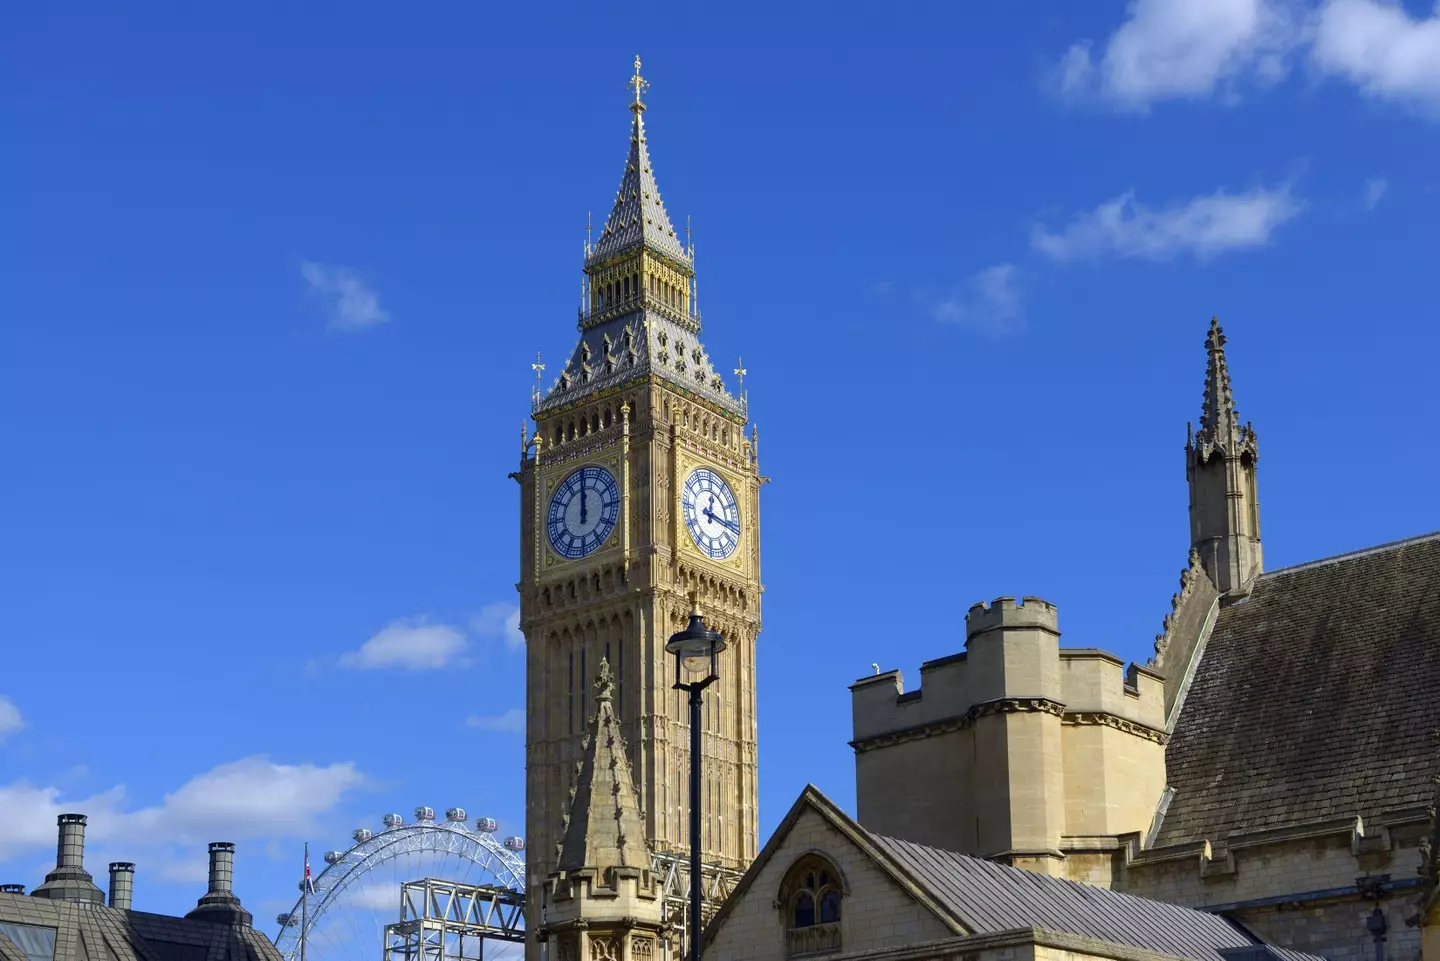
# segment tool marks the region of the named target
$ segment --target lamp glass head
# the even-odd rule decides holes
[[[726,646],[722,634],[706,628],[702,617],[697,613],[692,613],[686,630],[673,634],[666,646],[666,650],[677,657],[683,670],[690,675],[704,676],[710,673],[714,665],[714,659]]]

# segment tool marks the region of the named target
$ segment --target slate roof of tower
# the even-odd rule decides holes
[[[66,901],[55,901],[23,895],[0,893],[0,961],[281,961],[281,954],[266,937],[251,927],[175,917]]]
[[[641,107],[634,110],[630,145],[625,168],[615,202],[591,254],[587,259],[587,265],[602,262],[618,254],[643,244],[684,264],[690,260],[683,248],[663,203],[649,156]]]
[[[602,659],[596,684],[595,711],[582,747],[582,757],[576,768],[571,804],[557,857],[557,868],[562,871],[626,866],[648,868],[652,862],[645,840],[645,831],[624,740],[613,710],[613,681],[608,662]]]
[[[1359,816],[1369,820],[1385,812],[1422,811],[1430,802],[1440,760],[1431,734],[1440,724],[1440,537],[1437,533],[1260,575],[1247,598],[1222,607],[1182,706],[1166,755],[1169,786],[1175,790],[1155,841],[1160,846],[1207,839],[1217,843],[1232,835]]]

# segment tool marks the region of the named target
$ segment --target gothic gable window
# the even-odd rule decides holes
[[[786,957],[793,958],[834,953],[841,951],[841,928],[844,888],[839,872],[826,858],[810,852],[797,860],[787,873],[781,887],[780,905],[784,916]]]

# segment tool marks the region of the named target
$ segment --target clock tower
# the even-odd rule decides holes
[[[555,869],[575,790],[587,721],[597,708],[593,692],[602,661],[614,674],[611,708],[628,749],[641,818],[652,853],[688,853],[689,710],[684,692],[674,690],[675,666],[664,650],[670,634],[685,627],[692,602],[726,639],[717,682],[704,693],[702,857],[707,864],[742,871],[758,853],[755,654],[761,623],[757,445],[744,398],[730,393],[701,342],[701,316],[695,301],[694,246],[679,239],[658,191],[643,123],[645,88],[636,58],[628,154],[620,187],[599,238],[586,246],[577,345],[550,388],[536,391],[519,473],[521,517],[520,624],[527,641],[527,811],[528,903],[538,907],[544,878]]]

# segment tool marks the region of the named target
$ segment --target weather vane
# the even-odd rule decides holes
[[[637,54],[634,61],[635,74],[629,83],[635,97],[632,103],[632,109],[645,110],[645,105],[642,99],[643,92],[648,89],[649,84],[641,75],[641,59]]]
[[[738,367],[733,370],[738,379],[738,386],[743,391],[743,383],[744,377],[748,374],[748,370],[743,365],[743,358],[737,358]]]
[[[532,389],[532,394],[535,399],[539,398],[541,390],[541,386],[542,374],[545,369],[545,365],[541,361],[541,352],[537,350],[536,361],[530,365],[532,369],[535,373],[536,383]]]

